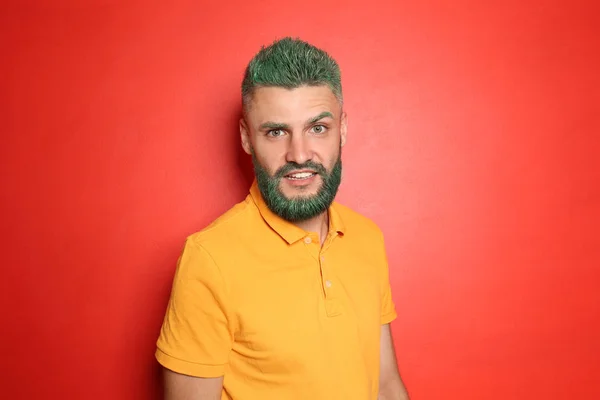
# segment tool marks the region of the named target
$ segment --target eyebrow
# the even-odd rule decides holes
[[[321,113],[315,117],[312,118],[307,121],[306,125],[309,125],[314,123],[318,121],[327,117],[329,117],[333,119],[333,114],[330,112],[326,111]]]
[[[262,123],[259,127],[260,130],[267,130],[265,129],[271,130],[275,130],[279,129],[284,130],[289,130],[290,126],[287,124],[283,123],[269,122]]]
[[[279,129],[284,130],[290,130],[290,125],[284,123],[280,123],[268,121],[260,125],[259,128],[261,130],[275,130]],[[316,116],[311,118],[307,120],[306,125],[310,125],[320,120],[328,117],[333,119],[333,115],[331,112],[325,111]]]

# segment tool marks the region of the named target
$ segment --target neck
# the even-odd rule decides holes
[[[315,217],[308,220],[303,221],[294,223],[298,227],[308,232],[313,232],[318,234],[322,246],[328,233],[329,227],[329,218],[328,211],[326,211]]]

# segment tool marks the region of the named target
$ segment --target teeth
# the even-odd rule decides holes
[[[314,173],[308,172],[304,172],[302,173],[298,173],[290,175],[289,176],[290,178],[295,179],[305,179],[314,175]]]

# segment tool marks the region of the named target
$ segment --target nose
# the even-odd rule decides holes
[[[298,164],[302,164],[307,161],[312,159],[312,155],[308,141],[303,135],[291,135],[288,150],[286,156],[286,162],[294,162]]]

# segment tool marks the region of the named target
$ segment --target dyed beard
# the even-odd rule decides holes
[[[332,203],[337,193],[341,180],[342,167],[341,150],[336,162],[331,171],[327,172],[323,165],[308,161],[302,164],[292,162],[286,164],[277,170],[273,176],[269,175],[268,171],[260,164],[252,151],[252,160],[259,189],[265,202],[271,211],[285,220],[292,222],[298,222],[307,220],[317,216],[326,211]],[[280,191],[280,184],[284,176],[295,170],[310,169],[315,171],[321,178],[322,184],[316,194],[307,197],[299,196],[292,198],[288,198]]]

